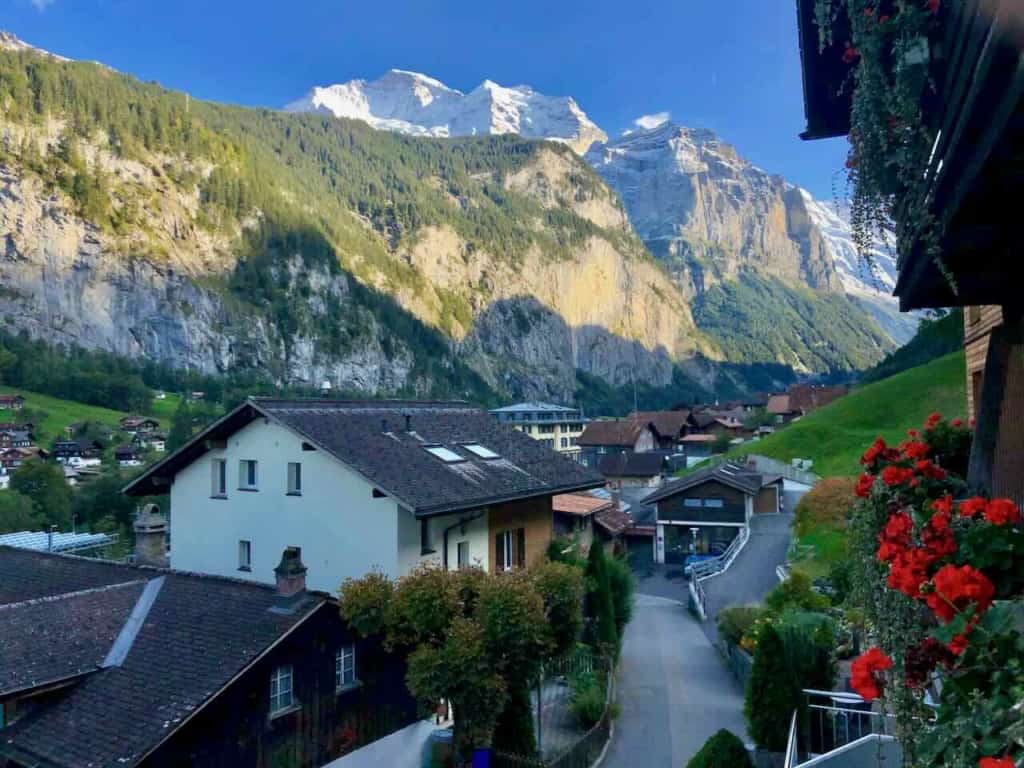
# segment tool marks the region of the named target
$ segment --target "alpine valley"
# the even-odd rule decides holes
[[[651,406],[697,397],[778,386],[798,375],[840,375],[868,367],[914,331],[884,292],[892,264],[884,246],[875,256],[879,274],[862,274],[842,212],[752,165],[710,132],[665,124],[610,140],[573,100],[487,82],[465,94],[423,75],[394,70],[377,79],[315,88],[280,111],[206,103],[91,63],[64,60],[0,32],[0,331],[213,373],[255,370],[282,384],[320,383],[363,394],[456,395],[485,401],[510,396],[589,401],[638,387]]]

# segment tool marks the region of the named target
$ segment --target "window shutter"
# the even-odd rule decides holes
[[[516,532],[516,563],[517,567],[521,568],[525,567],[525,528],[519,528]]]
[[[495,536],[495,570],[500,572],[504,570],[505,566],[504,557],[503,534],[500,533]]]

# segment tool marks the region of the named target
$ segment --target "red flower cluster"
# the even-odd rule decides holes
[[[923,459],[915,463],[914,468],[918,473],[927,478],[937,480],[943,480],[948,477],[948,473],[943,469],[934,464],[931,460]]]
[[[1017,525],[1022,522],[1021,510],[1012,500],[1004,498],[988,500],[983,497],[977,496],[961,502],[958,509],[960,516],[967,518],[975,518],[980,515],[991,524],[999,526]]]
[[[979,768],[1016,768],[1014,760],[1009,756],[1005,756],[1000,758],[992,757],[984,757],[979,760]]]
[[[931,13],[935,15],[938,11],[940,6],[940,0],[927,0],[926,5],[927,10]]]
[[[862,473],[857,483],[855,490],[856,497],[864,498],[868,498],[869,496],[875,480],[874,476],[868,473]]]
[[[847,64],[851,64],[861,56],[859,52],[852,44],[848,43],[847,44],[842,57],[843,62]]]
[[[895,465],[889,465],[882,470],[881,479],[886,485],[891,487],[907,483],[914,479],[914,470],[912,469]]]
[[[954,554],[957,549],[954,533],[950,525],[952,516],[946,512],[936,512],[924,527],[921,534],[922,544],[937,559]]]
[[[898,554],[892,562],[886,583],[890,588],[898,591],[914,599],[922,599],[921,587],[928,579],[928,571],[936,559],[929,550],[919,547],[912,547],[904,550]]]
[[[868,650],[851,663],[851,684],[855,691],[867,701],[874,700],[880,696],[885,683],[882,673],[893,666],[893,660],[877,647]]]
[[[894,560],[910,546],[914,527],[911,517],[905,512],[898,512],[891,515],[885,527],[878,537],[880,545],[877,554],[878,560],[882,562],[890,562]]]
[[[939,619],[947,623],[953,619],[958,611],[962,611],[973,604],[975,608],[974,616],[977,617],[991,606],[995,595],[995,588],[991,581],[980,571],[969,565],[965,565],[958,567],[950,564],[944,566],[937,571],[932,579],[933,591],[926,596],[926,603]]]
[[[937,412],[933,412],[928,417],[924,425],[924,429],[927,431],[933,430],[942,420],[942,415]]]
[[[915,460],[919,460],[926,459],[930,452],[929,446],[925,443],[915,440],[908,440],[900,444],[899,448],[905,457]]]

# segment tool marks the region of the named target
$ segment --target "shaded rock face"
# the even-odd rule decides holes
[[[633,133],[591,148],[585,158],[621,197],[634,228],[651,251],[663,261],[687,297],[693,297],[718,281],[735,279],[741,268],[753,268],[792,283],[801,283],[818,290],[841,290],[831,257],[798,192],[780,177],[767,174],[740,157],[731,146],[722,142],[711,132],[665,123],[650,130]]]
[[[6,331],[24,331],[44,341],[105,350],[129,357],[157,360],[172,366],[218,374],[239,368],[257,369],[286,380],[316,382],[329,378],[341,387],[371,392],[397,389],[410,383],[411,362],[407,351],[389,359],[372,336],[347,354],[330,359],[317,352],[316,340],[300,336],[289,340],[286,354],[279,334],[267,318],[247,312],[226,300],[224,292],[213,287],[228,274],[208,274],[203,281],[188,273],[183,264],[130,257],[110,247],[107,236],[69,213],[58,197],[45,192],[39,180],[23,178],[0,165],[0,232],[4,233],[0,257],[0,318]],[[320,291],[344,301],[350,291],[345,276],[315,275]]]

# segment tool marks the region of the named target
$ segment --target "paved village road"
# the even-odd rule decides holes
[[[618,678],[618,701],[621,712],[615,723],[615,734],[601,768],[682,768],[709,736],[721,728],[727,728],[747,741],[742,712],[742,690],[709,642],[698,623],[681,603],[641,593],[637,595],[634,616],[626,631]]]

